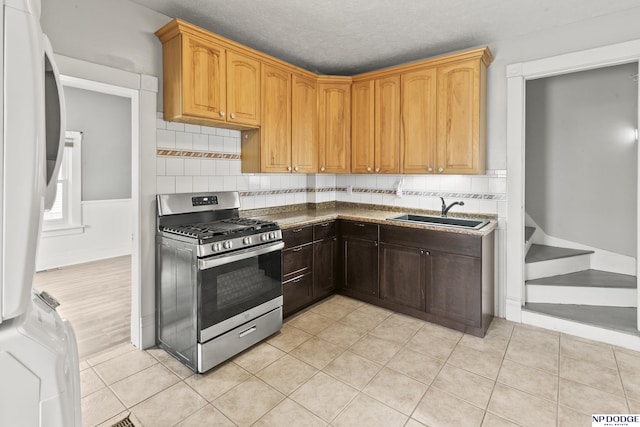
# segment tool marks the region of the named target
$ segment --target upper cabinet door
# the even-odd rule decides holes
[[[375,80],[375,166],[374,173],[398,173],[399,169],[399,130],[400,108],[400,78],[398,74],[397,75]]]
[[[403,74],[401,78],[402,93],[400,146],[401,150],[401,159],[400,172],[407,174],[416,174],[433,173],[435,166],[435,151],[437,122],[436,117],[436,68],[428,68]]]
[[[484,84],[481,85],[481,70],[486,69],[480,65],[480,60],[475,59],[464,61],[456,62],[449,65],[438,67],[437,76],[438,81],[437,144],[437,173],[464,174],[480,173],[484,172],[484,155],[485,147],[484,126],[485,118],[480,115],[484,111],[485,95]]]
[[[262,104],[261,149],[261,158],[262,172],[288,172],[292,170],[291,155],[291,76],[290,71],[263,64],[262,69]]]
[[[360,81],[352,84],[352,115],[351,170],[352,173],[372,173],[374,168],[374,80]]]
[[[319,171],[329,173],[350,173],[350,131],[351,109],[351,82],[338,82],[322,83],[318,84],[319,94]]]
[[[257,126],[260,122],[260,61],[237,53],[232,51],[227,51],[226,55],[227,71],[227,105],[226,120],[230,123],[236,123]]]
[[[292,80],[291,123],[291,143],[293,171],[303,173],[318,173],[318,125],[317,102],[317,86],[316,79],[307,77],[297,74],[293,74]]]
[[[183,110],[186,115],[224,121],[226,102],[225,50],[215,46],[210,43],[185,34],[182,37],[182,66],[184,83],[183,88]],[[181,73],[170,73],[170,74],[179,76]],[[172,83],[166,81],[165,86]],[[169,74],[165,71],[165,76]]]

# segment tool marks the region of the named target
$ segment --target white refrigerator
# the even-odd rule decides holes
[[[2,146],[0,150],[0,330],[0,426],[34,426],[71,427],[81,425],[78,351],[74,333],[69,323],[61,319],[55,309],[55,301],[37,293],[32,287],[38,241],[41,230],[44,210],[53,203],[59,166],[63,150],[65,113],[61,86],[51,47],[40,26],[41,0],[1,0],[0,33],[2,57],[0,97]]]

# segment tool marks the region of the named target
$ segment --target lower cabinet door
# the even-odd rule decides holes
[[[377,241],[343,238],[343,245],[344,267],[344,289],[370,296],[378,296],[378,245]]]
[[[290,314],[295,312],[312,301],[313,274],[305,274],[293,278],[283,283],[283,316],[287,316]]]
[[[380,243],[380,298],[393,303],[423,311],[426,309],[426,289],[428,277],[428,251],[416,248]]]
[[[336,271],[338,251],[337,250],[337,238],[334,237],[314,242],[313,249],[313,298],[316,299],[328,295],[333,292],[336,286]]]
[[[430,306],[431,313],[475,327],[480,327],[482,323],[482,297],[481,274],[481,259],[473,257],[436,252],[431,251],[432,275]]]

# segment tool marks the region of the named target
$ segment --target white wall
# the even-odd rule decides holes
[[[132,205],[130,199],[121,199],[119,200],[93,201],[82,203],[82,216],[85,227],[83,233],[62,235],[54,233],[43,233],[40,238],[36,263],[37,272],[43,270],[130,254],[132,249]]]
[[[82,201],[97,200],[126,199],[131,198],[132,156],[131,125],[131,100],[127,98],[88,90],[65,86],[64,90],[66,106],[67,130],[82,131]]]

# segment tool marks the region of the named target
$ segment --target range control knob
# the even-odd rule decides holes
[[[224,249],[231,249],[232,247],[232,242],[230,241],[225,241],[223,244]]]
[[[269,238],[269,237],[267,233],[263,234],[262,234],[260,238],[262,242],[263,241],[267,241]]]
[[[275,236],[275,232],[270,232],[269,234],[269,238],[271,239],[275,239],[276,235]]]
[[[249,237],[244,237],[243,239],[243,243],[244,245],[248,245],[251,244],[251,238]]]
[[[220,243],[216,243],[212,245],[212,248],[214,252],[217,252],[221,250],[222,248],[221,244]]]

